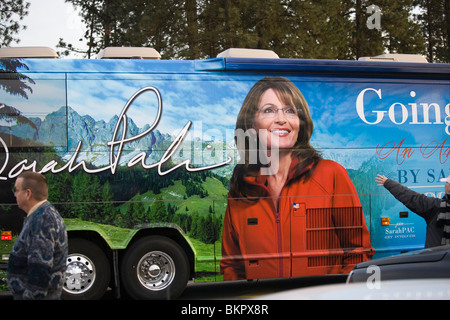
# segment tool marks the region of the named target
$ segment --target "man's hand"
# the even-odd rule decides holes
[[[377,174],[377,178],[376,176],[375,180],[378,184],[378,186],[383,186],[387,179],[384,175]],[[449,192],[450,190],[450,184],[449,186]]]

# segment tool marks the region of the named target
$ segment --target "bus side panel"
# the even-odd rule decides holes
[[[81,61],[61,62],[60,70],[67,68],[66,72],[33,73],[34,68],[43,69],[47,61],[27,60],[29,70],[22,69],[12,70],[32,79],[26,83],[31,88],[18,95],[8,89],[0,90],[0,103],[19,111],[8,117],[13,109],[0,109],[0,135],[3,151],[0,156],[5,166],[0,173],[2,188],[8,189],[20,171],[31,169],[46,173],[51,187],[51,201],[56,205],[72,230],[83,228],[83,222],[101,225],[111,248],[124,249],[135,229],[168,228],[182,229],[196,253],[196,272],[203,280],[220,280],[219,265],[222,259],[222,243],[229,234],[223,234],[231,176],[240,159],[234,142],[234,131],[238,114],[247,95],[256,82],[266,76],[281,75],[294,83],[301,91],[309,106],[314,127],[311,143],[324,157],[344,166],[357,192],[365,223],[357,230],[369,229],[372,246],[380,256],[423,247],[425,236],[425,224],[422,218],[404,208],[384,189],[376,186],[375,175],[380,173],[430,196],[442,197],[443,187],[440,178],[450,175],[447,165],[447,119],[450,100],[448,83],[438,80],[405,79],[394,77],[281,73],[197,72],[192,69],[192,62],[163,62],[90,61],[88,70]],[[329,255],[328,249],[317,252],[312,244],[300,243],[303,252],[291,251],[281,253],[284,261],[310,256]],[[307,239],[306,231],[293,228],[283,243]],[[15,199],[6,191],[1,199],[1,209],[14,208]],[[290,270],[288,276],[328,273],[316,270]],[[333,247],[333,255],[341,256],[348,251],[362,248]],[[263,220],[253,216],[244,222],[250,227]],[[280,252],[266,252],[264,258],[280,259]],[[296,210],[281,214],[288,215],[287,223],[293,223]],[[15,86],[22,86],[24,80],[9,80]],[[330,270],[328,259],[325,265],[311,265]],[[381,218],[390,218],[388,225],[381,225]],[[293,198],[291,209],[298,209]],[[316,195],[324,200],[329,195]],[[307,268],[301,262],[298,269]],[[113,72],[119,65],[121,72]],[[261,272],[258,277],[269,277]]]

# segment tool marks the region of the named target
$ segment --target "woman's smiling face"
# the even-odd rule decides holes
[[[279,98],[275,90],[271,89],[267,89],[261,96],[258,106],[258,110],[255,115],[254,128],[256,130],[262,144],[268,149],[278,148],[279,149],[287,149],[291,148],[296,144],[300,125],[300,120],[297,113],[296,107],[282,102]]]

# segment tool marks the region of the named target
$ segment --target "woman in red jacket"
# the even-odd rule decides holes
[[[236,141],[242,162],[236,165],[230,183],[230,189],[223,229],[221,272],[226,280],[289,277],[344,272],[349,272],[355,263],[369,259],[373,252],[369,235],[356,191],[345,169],[335,162],[323,159],[309,143],[313,130],[313,124],[307,103],[299,89],[288,79],[281,77],[263,78],[255,84],[246,97],[236,122]],[[244,143],[237,133],[244,133],[247,139]]]

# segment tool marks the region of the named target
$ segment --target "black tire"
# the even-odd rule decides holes
[[[109,286],[111,275],[111,270],[110,265],[105,253],[93,242],[83,239],[71,239],[69,242],[69,252],[67,261],[66,280],[64,284],[62,295],[62,299],[67,300],[98,300],[103,296]]]
[[[184,290],[187,284],[189,276],[189,263],[186,255],[182,248],[174,241],[166,237],[160,236],[149,236],[139,240],[128,249],[121,263],[121,278],[124,289],[131,298],[138,300],[160,300],[173,299],[179,296]]]

